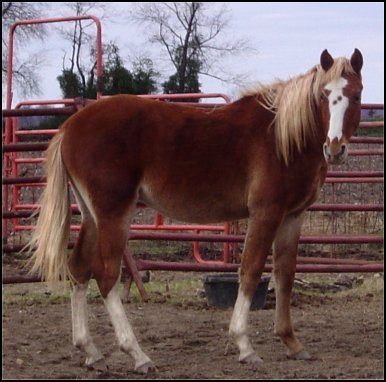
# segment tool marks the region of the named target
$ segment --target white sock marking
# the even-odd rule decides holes
[[[118,291],[118,282],[113,289],[109,293],[104,301],[112,323],[121,349],[125,352],[130,354],[135,360],[135,368],[136,368],[146,363],[151,361],[141,349],[130,324],[127,318]]]
[[[235,341],[239,348],[240,354],[239,360],[244,360],[248,356],[254,353],[254,351],[249,341],[247,333],[247,325],[248,315],[250,308],[251,303],[251,299],[246,297],[243,292],[239,288],[238,296],[235,305],[230,325],[229,331],[230,335],[234,337]]]
[[[80,284],[75,285],[71,296],[72,318],[73,342],[75,346],[83,350],[86,354],[86,365],[90,365],[104,357],[102,355],[95,346],[90,335],[89,331],[87,313],[87,289],[88,283]]]

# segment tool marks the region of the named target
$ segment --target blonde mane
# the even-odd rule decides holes
[[[243,92],[242,97],[255,96],[263,107],[275,113],[274,124],[276,141],[276,145],[278,156],[283,158],[287,167],[291,158],[295,148],[300,152],[305,145],[308,137],[316,135],[317,128],[315,118],[315,105],[319,104],[321,86],[339,78],[343,72],[348,73],[354,72],[349,60],[343,57],[335,59],[332,67],[326,73],[319,64],[303,74],[285,81],[277,81],[272,84],[266,85],[259,84],[256,88],[247,90]]]

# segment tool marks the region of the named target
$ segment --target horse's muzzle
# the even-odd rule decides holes
[[[324,157],[329,164],[342,164],[346,161],[348,154],[348,145],[344,143],[340,145],[338,146],[340,147],[332,147],[326,143],[324,143],[323,148]]]

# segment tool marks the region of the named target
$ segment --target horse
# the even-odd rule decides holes
[[[134,370],[145,374],[156,370],[156,366],[140,347],[123,307],[118,292],[122,258],[129,235],[128,226],[138,200],[171,218],[193,223],[212,223],[248,218],[248,225],[239,272],[239,289],[229,327],[229,338],[238,345],[240,363],[258,363],[263,361],[250,343],[247,323],[251,300],[259,282],[268,253],[273,250],[273,274],[275,282],[276,303],[274,331],[284,343],[288,358],[305,360],[312,358],[295,334],[290,313],[290,300],[295,271],[298,244],[304,213],[317,198],[325,179],[328,165],[345,162],[348,154],[348,142],[360,124],[363,56],[356,48],[350,59],[343,57],[333,58],[326,49],[321,54],[319,63],[301,75],[248,89],[234,102],[209,110],[188,105],[167,103],[131,95],[119,95],[103,98],[87,106],[69,118],[50,142],[46,157],[47,185],[42,196],[40,213],[35,230],[29,244],[34,249],[32,270],[54,286],[69,278],[72,285],[71,303],[72,311],[73,344],[86,354],[85,366],[105,365],[104,357],[94,344],[87,322],[86,291],[91,276],[95,278],[116,334],[120,349],[134,358]],[[72,253],[68,256],[67,249],[71,211],[69,182],[81,211],[82,221],[78,238]]]

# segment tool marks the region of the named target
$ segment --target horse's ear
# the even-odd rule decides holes
[[[363,65],[363,57],[361,53],[358,49],[355,48],[354,52],[350,60],[351,65],[356,73],[359,75]]]
[[[322,53],[320,58],[320,62],[323,69],[327,72],[332,66],[334,62],[334,60],[327,50],[326,48]]]

